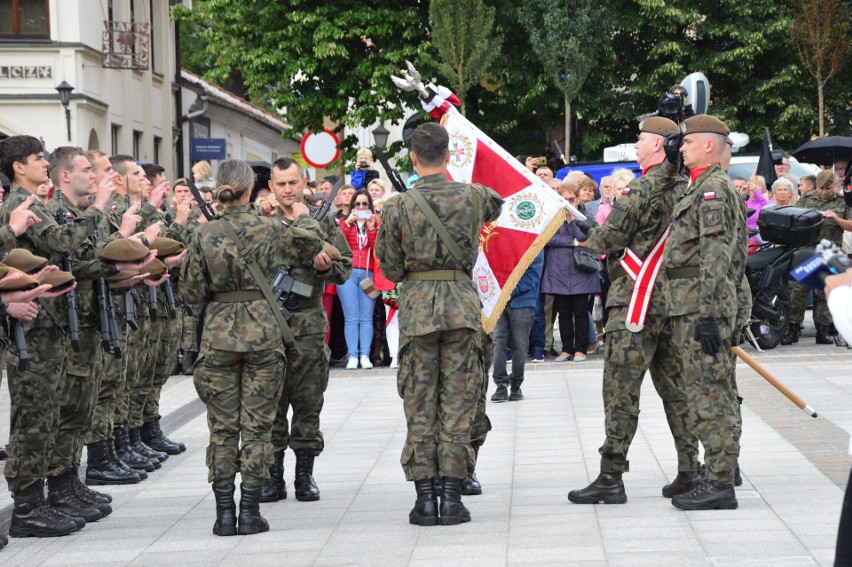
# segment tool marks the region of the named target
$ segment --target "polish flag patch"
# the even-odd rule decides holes
[[[630,193],[630,188],[626,186],[622,191],[622,194],[625,195],[626,195]]]
[[[714,191],[709,191],[711,192],[704,192],[703,194],[703,198],[705,201],[708,200],[712,200],[716,198],[716,195]]]

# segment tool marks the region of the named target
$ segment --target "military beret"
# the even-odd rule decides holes
[[[162,262],[155,258],[140,268],[139,273],[149,273],[151,278],[156,278],[166,273],[168,269],[166,265]]]
[[[686,135],[696,133],[715,133],[726,137],[730,134],[730,130],[725,123],[713,116],[705,114],[699,114],[686,119],[680,125],[681,132]]]
[[[639,123],[639,128],[640,132],[646,132],[663,136],[678,131],[678,125],[673,121],[667,118],[658,116],[654,116],[646,119]]]
[[[14,280],[0,284],[0,291],[15,291],[31,289],[39,285],[38,281],[18,269],[4,265],[2,265],[2,269],[0,269],[0,278],[5,277],[14,273],[19,273],[21,276]]]
[[[181,253],[184,249],[184,245],[179,241],[163,237],[156,237],[149,245],[149,249],[157,251],[157,257],[161,258],[167,256]]]
[[[105,278],[108,281],[114,282],[123,281],[131,278],[139,274],[139,272],[134,270],[122,270],[112,275]]]
[[[75,281],[74,276],[69,272],[63,271],[56,271],[49,274],[40,283],[50,285],[54,288],[50,291],[63,291],[67,288],[70,288]]]
[[[816,178],[816,189],[824,189],[829,187],[835,183],[835,176],[832,170],[828,169],[819,172]]]
[[[340,251],[334,246],[327,242],[323,242],[323,252],[325,252],[331,260],[336,260],[342,258]]]
[[[10,251],[4,259],[3,263],[8,266],[19,270],[25,273],[31,273],[36,272],[47,266],[48,261],[45,257],[36,256],[27,249],[17,248]]]
[[[145,258],[149,254],[149,249],[139,241],[134,239],[119,239],[109,243],[104,247],[99,256],[100,260],[118,262],[137,262]]]

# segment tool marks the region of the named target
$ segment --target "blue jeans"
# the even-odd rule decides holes
[[[360,344],[360,355],[369,356],[373,337],[373,313],[376,300],[368,297],[359,286],[360,281],[367,277],[372,277],[372,271],[355,268],[346,282],[342,285],[337,286],[337,291],[344,314],[344,333],[348,351],[349,357],[358,357]]]
[[[533,324],[535,308],[531,307],[513,309],[507,306],[497,323],[493,333],[493,364],[494,368],[493,377],[495,384],[506,386],[519,387],[524,379],[524,372],[525,358],[529,342],[530,331]],[[508,347],[511,347],[512,355],[512,368],[511,385],[507,371],[506,352]]]
[[[529,339],[530,344],[533,350],[533,357],[537,354],[543,354],[546,341],[544,303],[544,294],[539,294],[537,298],[532,326]]]

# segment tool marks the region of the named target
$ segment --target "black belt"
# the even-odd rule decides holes
[[[685,266],[687,267],[669,268],[666,269],[666,274],[669,280],[676,280],[700,276],[700,270],[698,266]]]
[[[289,311],[293,312],[321,306],[322,304],[322,296],[319,295],[314,297],[306,298],[296,296],[288,298],[283,302],[283,306]]]

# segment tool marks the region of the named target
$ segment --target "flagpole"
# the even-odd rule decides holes
[[[766,369],[740,347],[736,346],[731,348],[732,352],[742,360],[798,407],[808,415],[814,418],[817,418],[817,412],[802,399],[776,378]]]

